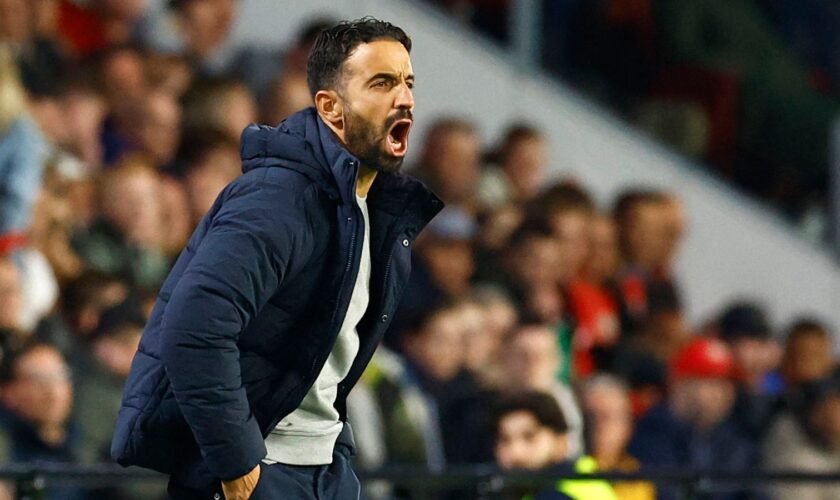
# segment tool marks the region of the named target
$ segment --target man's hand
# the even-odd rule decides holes
[[[255,489],[259,480],[261,472],[260,463],[246,475],[234,480],[222,482],[224,497],[227,500],[248,500]]]

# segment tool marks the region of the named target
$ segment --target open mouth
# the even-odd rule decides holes
[[[406,154],[408,145],[408,137],[412,122],[410,119],[403,119],[395,122],[391,127],[387,136],[387,141],[390,151],[393,156],[401,157]]]

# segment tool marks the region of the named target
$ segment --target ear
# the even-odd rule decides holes
[[[343,105],[343,101],[338,93],[333,90],[319,90],[315,95],[314,100],[317,113],[333,128],[343,132],[344,126]]]

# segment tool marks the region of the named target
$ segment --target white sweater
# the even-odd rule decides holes
[[[279,422],[266,439],[267,455],[263,462],[297,465],[323,465],[331,463],[334,446],[343,426],[335,406],[338,385],[347,375],[358,353],[359,339],[356,328],[367,308],[369,301],[369,284],[371,271],[370,250],[370,226],[366,198],[356,197],[364,219],[364,235],[362,255],[349,306],[333,348],[319,375],[299,406]]]

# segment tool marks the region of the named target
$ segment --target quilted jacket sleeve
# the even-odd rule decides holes
[[[173,291],[163,318],[160,353],[179,406],[196,439],[209,470],[223,481],[238,478],[256,466],[266,453],[261,432],[251,411],[241,379],[237,342],[241,332],[276,291],[289,271],[301,241],[306,238],[303,212],[293,194],[274,185],[247,185],[229,195],[215,216],[204,238],[194,250],[194,255]]]

